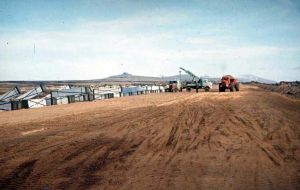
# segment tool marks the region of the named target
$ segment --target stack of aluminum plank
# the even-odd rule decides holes
[[[64,104],[77,102],[82,101],[89,101],[93,99],[91,89],[88,87],[71,87],[70,89],[66,89],[54,91],[51,92],[51,105],[60,104]]]
[[[45,86],[41,85],[37,87],[36,87],[17,97],[15,99],[21,103],[21,107],[26,109],[31,108],[36,108],[40,107],[47,106],[47,100],[50,101],[50,95],[48,95],[45,93],[46,89]]]
[[[94,100],[95,99],[101,99],[116,98],[121,96],[121,90],[120,86],[104,86],[106,87],[102,86],[104,87],[98,87],[93,89]]]
[[[7,92],[2,95],[0,95],[0,111],[8,111],[12,110],[17,109],[19,105],[18,104],[17,106],[15,101],[11,101],[15,98],[20,95],[20,89],[18,87],[14,87],[13,89]]]

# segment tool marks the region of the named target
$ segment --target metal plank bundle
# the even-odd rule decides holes
[[[12,99],[20,95],[20,89],[18,87],[14,87],[13,89],[7,92],[0,96],[0,111],[8,111],[17,109],[21,106],[18,103],[18,101],[12,101]]]
[[[51,96],[50,94],[46,94],[48,95],[38,98],[39,97],[27,100],[28,104],[28,108],[37,108],[51,105]]]
[[[41,84],[39,87],[35,87],[31,90],[17,97],[16,100],[28,100],[33,98],[39,95],[45,91],[45,86],[44,88]]]
[[[46,100],[47,95],[45,93],[46,89],[45,86],[41,85],[37,87],[35,87],[27,92],[21,95],[16,98],[15,99],[15,100],[20,102],[21,104],[21,108],[26,108],[24,109],[33,108],[42,107],[47,105]],[[38,98],[39,97],[41,98]]]
[[[88,87],[71,87],[73,88],[54,91],[51,92],[51,105],[59,104],[63,104],[72,103],[80,101],[89,101],[93,100],[92,92],[90,88]]]
[[[121,95],[121,88],[118,86],[111,86],[107,87],[102,87],[94,88],[93,91],[94,99],[106,99],[120,97]]]
[[[2,95],[0,95],[0,100],[8,100],[12,98],[14,98],[20,95],[20,93],[21,93],[19,88],[17,86],[15,87],[11,90],[7,92]]]
[[[127,87],[122,87],[121,90],[123,96],[127,96],[136,95],[138,91],[138,87],[134,86],[129,86]]]

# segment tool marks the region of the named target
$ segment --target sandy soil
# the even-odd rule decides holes
[[[292,98],[296,98],[300,99],[300,82],[298,81],[294,82],[284,82],[273,84],[268,84],[256,83],[252,83],[252,85],[254,85],[264,89],[267,90],[283,94],[287,96]]]
[[[221,93],[215,92],[203,93],[170,93],[145,95],[98,101],[48,107],[43,108],[0,113],[0,189],[157,189],[300,189],[300,101],[274,93],[262,90],[257,87],[244,86],[242,91],[237,93]]]

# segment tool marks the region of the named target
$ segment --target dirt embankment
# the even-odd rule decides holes
[[[251,84],[259,87],[270,91],[279,93],[285,95],[289,97],[296,98],[300,99],[300,82],[298,81],[294,82],[284,82],[273,84],[267,84],[257,83],[253,83]]]
[[[203,93],[171,93],[136,96],[101,101],[80,103],[37,109],[0,113],[0,189],[138,189],[300,189],[300,101],[269,92],[253,86],[243,86],[242,92],[234,93],[221,93],[215,92]]]

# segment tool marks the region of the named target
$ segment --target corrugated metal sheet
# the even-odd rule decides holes
[[[11,90],[7,92],[2,95],[0,95],[0,100],[6,100],[17,97],[17,95],[18,97],[20,93],[20,89],[17,87],[16,87]]]
[[[146,89],[146,86],[137,86],[137,91],[140,92],[146,91],[147,87]]]
[[[75,101],[80,101],[80,96],[78,97],[76,97],[73,95],[69,96],[68,97],[68,103],[75,103]]]
[[[120,97],[121,88],[119,87],[99,87],[93,90],[94,98],[97,99],[106,99],[111,98]]]
[[[115,98],[115,94],[113,93],[107,93],[103,94],[94,94],[95,99],[99,99],[97,100],[102,99],[106,99]],[[118,95],[116,96],[120,97],[120,95]]]
[[[88,87],[71,87],[73,88],[59,90],[51,92],[52,100],[53,98],[52,102],[54,105],[56,101],[57,104],[65,104],[67,99],[69,103],[71,103],[81,101],[85,101],[92,100],[93,98],[91,94],[91,89]]]
[[[146,90],[149,91],[152,89],[151,86],[146,86]]]
[[[132,93],[134,94],[138,92],[149,91],[159,91],[163,89],[161,86],[157,86],[153,85],[154,86],[136,86],[122,87],[122,92],[123,94]]]
[[[88,87],[76,87],[62,86],[59,90],[53,91],[49,95],[45,95],[45,93],[43,93],[44,89],[42,86],[33,89],[25,93],[26,94],[19,95],[19,89],[17,87],[10,91],[0,96],[2,98],[15,97],[20,96],[12,100],[4,100],[0,101],[0,110],[11,110],[23,108],[34,108],[46,106],[48,105],[65,104],[81,101],[86,101],[96,99],[105,99],[119,97],[122,95],[127,96],[164,91],[164,86],[159,86],[153,85],[151,86],[134,86],[122,87],[118,86],[102,87],[98,87],[92,90]]]
[[[165,87],[163,86],[159,86],[159,89],[161,92],[165,92]]]
[[[22,105],[20,101],[11,101],[11,110],[16,110],[21,109]]]
[[[49,93],[48,95],[41,98],[38,98],[27,100],[28,104],[28,108],[36,108],[40,107],[47,106],[51,105],[51,96]]]
[[[87,93],[89,93],[88,88],[84,87],[78,87],[74,88],[66,89],[56,91],[52,91],[52,93],[51,91],[52,97],[58,98],[56,97],[66,97],[72,95],[79,95]]]
[[[64,85],[62,86],[56,87],[57,91],[58,90],[70,89],[70,86],[68,85]]]
[[[135,86],[130,86],[128,87],[122,87],[122,93],[125,94],[132,93],[136,93],[138,90],[139,89]]]
[[[69,103],[68,98],[69,97],[56,97],[58,98],[53,98],[55,99],[51,101],[53,101],[53,105],[68,104]]]
[[[47,104],[46,99],[31,99],[26,101],[28,101],[28,107],[31,108],[37,108],[47,106]]]
[[[0,101],[0,111],[10,111],[12,106],[11,107],[11,102],[9,101]]]
[[[151,90],[159,90],[159,86],[151,86]]]
[[[29,91],[23,94],[16,98],[18,100],[28,100],[33,98],[37,96],[43,92],[43,88],[40,86],[38,87],[36,87]]]

